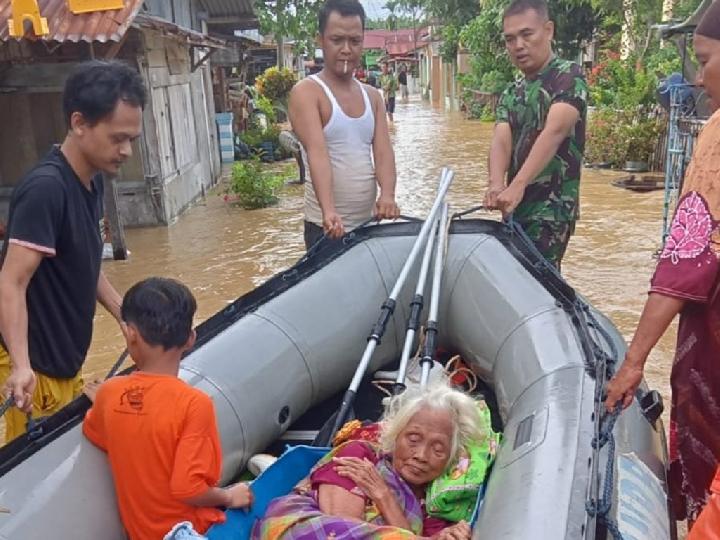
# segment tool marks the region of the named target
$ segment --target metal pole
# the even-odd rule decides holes
[[[443,202],[445,196],[454,178],[454,173],[447,168],[443,168],[440,179],[440,186],[435,200],[406,261],[388,298],[383,304],[379,318],[371,333],[365,350],[351,382],[345,394],[334,423],[332,431],[328,434],[329,440],[319,442],[325,445],[330,443],[335,433],[342,427],[354,401],[355,396],[369,364],[373,354],[385,331],[386,326],[394,311],[396,300],[404,284],[431,229],[435,223],[435,218]]]
[[[420,318],[424,304],[424,292],[436,237],[439,221],[437,217],[433,225],[433,229],[431,235],[427,241],[420,269],[414,297],[411,302],[411,311],[408,321],[405,340],[401,356],[400,363],[395,384],[392,392],[396,395],[402,393],[405,389],[405,381],[407,368],[414,344],[415,336],[420,322]]]
[[[433,358],[435,353],[437,341],[437,325],[439,306],[441,282],[447,251],[447,244],[449,236],[449,205],[446,203],[443,207],[439,222],[438,240],[435,258],[435,262],[433,276],[433,281],[426,333],[426,338],[420,363],[421,367],[421,388],[426,387],[429,379],[429,375],[433,364]]]

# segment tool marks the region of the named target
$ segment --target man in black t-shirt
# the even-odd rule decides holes
[[[0,328],[5,348],[0,350],[0,384],[4,384],[6,394],[14,397],[16,406],[6,413],[6,441],[11,440],[25,431],[25,411],[36,417],[51,415],[73,399],[82,391],[81,368],[91,341],[95,309],[97,300],[120,322],[121,297],[101,271],[102,242],[100,224],[103,217],[103,185],[101,173],[114,175],[130,156],[132,142],[141,134],[142,110],[146,98],[144,84],[137,71],[119,62],[92,61],[82,64],[67,80],[62,102],[69,131],[62,145],[51,149],[47,156],[24,177],[13,192],[0,273]]]

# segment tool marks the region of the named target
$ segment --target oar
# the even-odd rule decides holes
[[[394,311],[397,298],[434,224],[436,215],[440,209],[443,200],[454,178],[454,172],[444,168],[441,174],[438,193],[430,211],[415,241],[402,269],[390,294],[382,306],[380,316],[373,328],[363,355],[348,389],[345,393],[339,410],[335,417],[331,431],[321,430],[313,443],[316,446],[328,446],[332,441],[335,435],[344,424],[353,405],[355,397],[376,348],[384,334],[388,322]]]
[[[449,223],[448,219],[449,211],[449,207],[446,203],[443,207],[440,218],[438,237],[433,276],[433,283],[430,301],[428,320],[426,326],[424,346],[420,362],[421,370],[421,388],[425,388],[428,383],[430,371],[433,365],[434,357],[437,345],[438,323],[438,315],[441,283],[445,260],[447,253],[447,243],[449,236]]]
[[[405,382],[409,360],[414,348],[415,335],[420,325],[420,318],[424,305],[424,293],[426,286],[427,279],[438,227],[439,219],[435,218],[430,236],[427,241],[424,252],[414,296],[410,304],[410,314],[408,318],[405,340],[396,379],[392,389],[394,395],[400,395],[406,388]],[[443,208],[447,207],[444,203]]]
[[[128,356],[130,352],[126,349],[125,349],[106,376],[105,380],[112,378],[118,371]]]

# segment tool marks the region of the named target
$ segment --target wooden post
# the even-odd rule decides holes
[[[119,215],[117,202],[118,196],[116,182],[107,175],[103,175],[105,216],[108,222],[113,250],[113,260],[127,260],[127,252],[124,233],[124,229]]]

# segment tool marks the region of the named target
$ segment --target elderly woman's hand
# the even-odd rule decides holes
[[[472,531],[468,523],[464,521],[461,521],[454,525],[446,528],[431,537],[431,540],[471,540]]]
[[[335,466],[335,470],[339,476],[345,477],[351,480],[374,502],[378,504],[385,500],[391,493],[387,485],[376,469],[373,463],[366,459],[362,459],[354,457],[340,457],[334,458]]]

